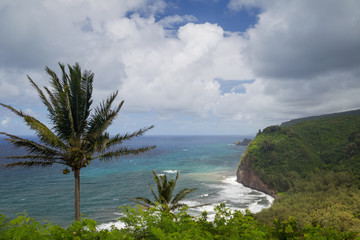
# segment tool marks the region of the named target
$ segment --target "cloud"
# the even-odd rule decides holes
[[[281,0],[271,1],[257,1],[231,0],[228,7],[234,10],[245,8],[261,7],[261,11],[258,16],[258,23],[245,33],[246,45],[243,51],[248,67],[252,69],[255,79],[261,79],[264,84],[263,92],[258,97],[270,96],[273,103],[281,107],[274,112],[284,116],[288,115],[297,117],[352,109],[360,107],[360,100],[353,95],[360,90],[359,78],[360,60],[360,34],[359,29],[360,15],[356,13],[360,6],[360,2],[351,0],[341,1],[285,1]],[[270,114],[268,105],[265,102],[263,112],[266,116]]]
[[[248,78],[247,71],[241,68],[243,64],[238,52],[233,49],[239,49],[241,39],[237,35],[225,37],[223,29],[215,24],[199,24],[189,23],[179,28],[177,38],[167,38],[160,34],[154,35],[152,41],[157,43],[156,45],[144,44],[139,44],[123,55],[122,61],[125,66],[125,74],[119,94],[126,99],[129,108],[146,111],[155,110],[161,112],[180,112],[202,116],[207,116],[221,94],[219,84],[215,79],[219,77],[226,80]]]
[[[5,0],[0,3],[0,20],[1,22],[0,35],[5,37],[0,38],[1,51],[0,66],[8,67],[31,68],[41,67],[54,61],[54,58],[58,60],[70,60],[77,59],[93,45],[97,39],[87,33],[90,29],[99,36],[101,33],[104,23],[124,17],[130,12],[135,11],[144,15],[149,16],[164,9],[166,3],[161,0],[131,0],[133,1],[122,0],[118,1],[114,0],[107,1],[106,4],[91,0],[71,1],[44,1],[30,0],[25,2],[18,0]]]
[[[169,29],[173,29],[174,27],[178,27],[179,25],[184,24],[190,22],[196,22],[197,20],[198,19],[194,16],[190,15],[178,16],[180,15],[174,15],[170,16],[167,16],[158,21],[158,23],[162,25],[164,28]]]
[[[0,93],[3,99],[9,96],[15,96],[20,94],[20,90],[19,87],[14,84],[14,83],[2,81],[1,83],[0,81]]]
[[[83,66],[91,69],[104,79],[115,80],[115,74],[118,81],[123,75],[120,59],[111,52],[117,48],[121,48],[117,42],[112,41],[112,36],[106,35],[108,26],[120,19],[126,19],[127,14],[134,11],[145,16],[150,16],[158,11],[163,11],[166,3],[161,0],[107,1],[106,4],[95,1],[34,1],[30,0],[25,2],[15,0],[13,1],[1,1],[0,6],[0,35],[4,36],[0,40],[1,47],[0,52],[0,70],[1,84],[11,84],[17,86],[17,90],[13,88],[6,96],[17,96],[14,100],[26,90],[21,87],[27,84],[26,74],[28,74],[38,82],[47,79],[43,69],[47,65],[53,69],[58,69],[57,62],[72,63],[79,62]],[[8,89],[7,85],[0,90]],[[104,86],[99,83],[97,87]]]
[[[185,126],[192,119],[212,128],[224,129],[232,134],[231,127],[251,131],[292,118],[356,108],[360,107],[360,100],[357,95],[360,89],[360,61],[359,2],[354,0],[287,1],[283,0],[264,1],[230,0],[228,6],[232,11],[259,9],[258,22],[244,33],[225,32],[220,25],[207,23],[197,24],[194,16],[186,15],[182,16],[165,14],[167,3],[162,0],[107,1],[106,4],[95,0],[63,1],[8,0],[0,2],[0,54],[0,101],[31,109],[39,106],[37,94],[27,81],[26,73],[40,86],[47,85],[48,78],[43,70],[46,65],[58,72],[57,61],[73,64],[78,61],[84,69],[91,69],[95,74],[94,98],[96,103],[119,88],[119,98],[125,99],[124,111],[129,114],[151,113],[151,120],[157,119],[162,125],[174,119],[182,119]],[[166,17],[158,20],[159,15]]]
[[[11,120],[11,118],[7,117],[5,117],[5,119],[1,121],[1,125],[4,127],[7,127],[9,123]]]
[[[264,0],[230,0],[228,4],[228,8],[231,10],[235,11],[239,11],[243,9],[260,8],[264,7],[267,3],[272,4],[270,1]]]
[[[360,67],[360,31],[355,31],[359,26],[360,17],[356,12],[360,5],[359,1],[318,1],[315,3],[311,1],[278,1],[274,6],[270,5],[266,7],[264,12],[259,15],[259,22],[255,27],[247,32],[249,41],[248,56],[254,70],[260,75],[265,77],[280,78],[306,78],[310,79],[320,75],[341,71],[351,71]]]

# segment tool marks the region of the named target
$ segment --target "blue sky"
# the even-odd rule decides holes
[[[168,6],[166,10],[163,14],[159,14],[158,18],[165,17],[171,15],[177,15],[181,16],[188,15],[194,16],[197,20],[196,23],[205,23],[207,22],[220,25],[225,31],[240,32],[244,32],[251,26],[255,25],[257,21],[257,13],[259,12],[259,8],[255,7],[248,9],[233,10],[230,8],[228,6],[229,1],[220,0],[216,1],[196,0],[176,0],[172,1],[168,1]]]
[[[48,86],[48,79],[43,68],[48,66],[59,73],[58,62],[73,64],[77,61],[82,67],[95,73],[94,105],[116,90],[120,90],[118,101],[125,99],[125,104],[119,116],[111,128],[111,133],[126,132],[150,125],[156,125],[148,134],[157,135],[254,135],[260,129],[295,118],[360,108],[360,13],[360,2],[356,0],[293,0],[167,0],[109,0],[105,1],[87,0],[70,1],[66,0],[2,0],[0,4],[0,103],[9,104],[48,123],[45,110],[27,79],[26,74],[41,86]],[[32,134],[22,121],[6,109],[0,107],[0,131],[16,134]]]

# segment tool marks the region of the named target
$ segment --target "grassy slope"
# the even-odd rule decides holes
[[[359,188],[360,170],[360,114],[356,111],[355,114],[335,115],[330,115],[324,118],[308,119],[280,127],[272,126],[265,129],[257,136],[247,150],[243,158],[250,160],[251,167],[271,189],[276,190],[282,197],[274,203],[273,207],[257,215],[258,219],[269,223],[275,217],[283,219],[293,216],[302,225],[310,224],[317,225],[332,226],[340,230],[360,230],[360,192]]]

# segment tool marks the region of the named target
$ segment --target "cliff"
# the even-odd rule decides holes
[[[275,193],[275,191],[270,189],[252,169],[249,164],[249,160],[246,158],[247,159],[243,159],[242,163],[239,166],[237,170],[237,181],[245,186],[268,194],[276,198],[277,196]]]
[[[242,158],[237,171],[237,181],[246,186],[269,194],[275,196],[277,192],[286,192],[291,188],[298,179],[320,170],[331,171],[337,172],[346,170],[360,180],[360,110],[350,112],[326,115],[317,117],[305,118],[298,120],[294,120],[289,124],[284,124],[281,126],[270,126],[259,132],[255,138],[248,146]]]

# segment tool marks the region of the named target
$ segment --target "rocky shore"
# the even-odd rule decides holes
[[[265,193],[270,195],[275,198],[279,197],[275,194],[275,191],[271,189],[265,184],[263,182],[259,176],[253,171],[249,165],[249,162],[247,158],[245,158],[238,167],[236,177],[237,175],[237,181],[245,186]]]

